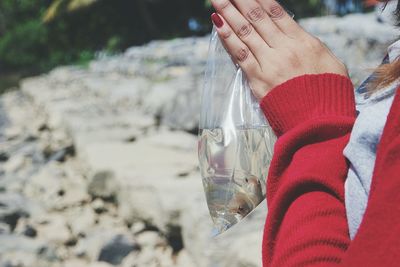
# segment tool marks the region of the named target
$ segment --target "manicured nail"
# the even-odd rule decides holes
[[[220,16],[216,13],[213,13],[211,16],[211,18],[214,24],[217,28],[221,28],[223,25],[223,21]]]

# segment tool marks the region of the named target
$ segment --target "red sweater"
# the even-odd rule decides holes
[[[355,107],[352,83],[347,77],[334,74],[321,74],[319,75],[306,75],[294,78],[276,87],[261,100],[261,106],[267,118],[278,137],[274,150],[274,157],[271,163],[267,185],[268,216],[265,222],[262,250],[263,267],[292,266],[400,266],[400,90],[398,90],[391,108],[378,149],[367,209],[355,239],[350,242],[346,217],[344,197],[344,184],[348,170],[348,164],[343,154],[343,149],[347,145],[352,127],[355,120]]]

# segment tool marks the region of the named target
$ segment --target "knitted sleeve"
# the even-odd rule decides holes
[[[347,143],[355,118],[355,105],[352,82],[346,77],[334,74],[319,74],[317,75],[305,75],[294,78],[278,86],[262,99],[260,104],[263,111],[278,137],[274,150],[274,157],[271,163],[267,184],[268,215],[265,223],[262,250],[263,267],[292,266],[333,266],[340,262],[349,244],[349,239],[344,200],[344,183],[348,168],[346,160],[343,155],[343,150]]]

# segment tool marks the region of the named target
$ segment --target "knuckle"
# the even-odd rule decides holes
[[[252,22],[256,22],[260,21],[264,19],[266,14],[265,13],[264,9],[263,9],[260,7],[256,7],[248,12],[247,15],[248,19]]]
[[[246,24],[242,26],[238,29],[237,34],[239,38],[245,38],[251,34],[253,28],[251,24],[249,23]]]
[[[313,37],[309,39],[306,43],[306,45],[310,48],[315,52],[319,52],[322,51],[323,47],[322,42],[320,41],[321,40],[315,37]]]
[[[246,61],[249,57],[250,52],[248,48],[247,47],[245,48],[240,48],[236,54],[236,58],[238,62],[242,62]]]
[[[272,19],[277,20],[283,18],[285,14],[285,12],[281,6],[277,3],[273,3],[269,9],[269,12]]]

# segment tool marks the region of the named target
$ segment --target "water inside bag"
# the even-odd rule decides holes
[[[270,161],[272,157],[272,150],[275,138],[269,125],[264,127],[248,128],[238,128],[235,132],[235,138],[229,138],[230,134],[225,132],[222,128],[208,129],[200,129],[199,152],[199,158],[203,184],[211,217],[214,223],[215,229],[214,233],[218,234],[225,231],[245,217],[265,199],[266,187],[266,178]]]

